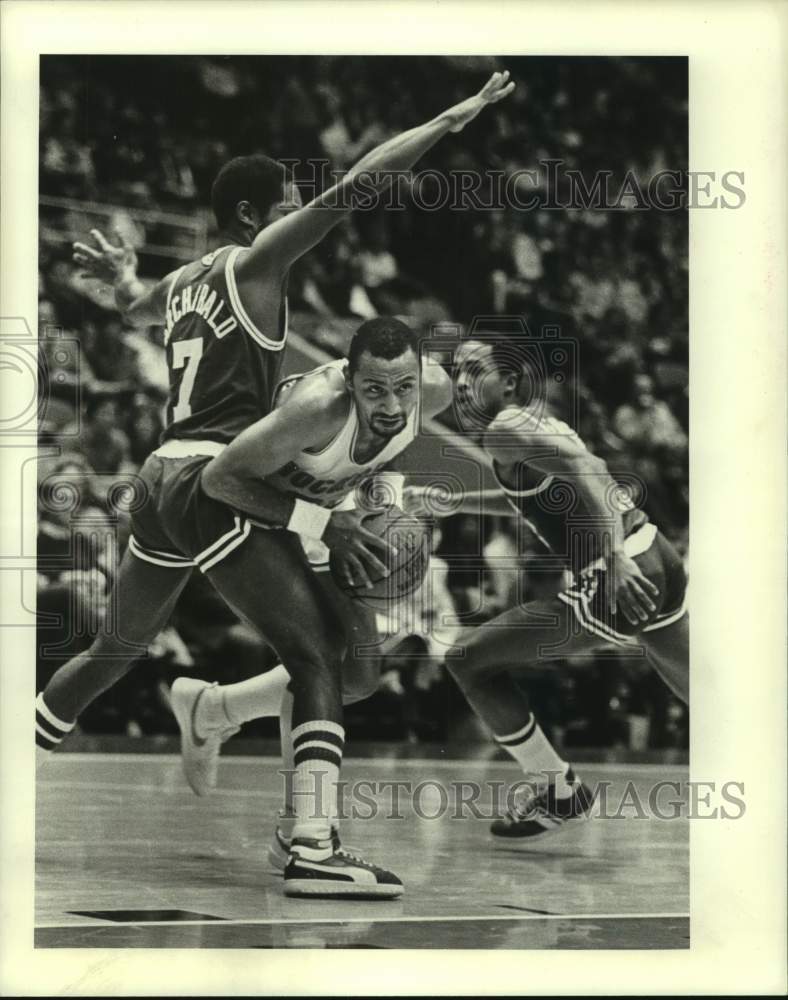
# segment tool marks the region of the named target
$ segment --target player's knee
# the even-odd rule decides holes
[[[346,651],[346,642],[342,633],[338,630],[331,628],[318,637],[299,635],[286,644],[282,644],[278,650],[293,679],[301,678],[311,683],[320,683],[321,679],[330,677],[335,680],[341,677],[342,664]]]
[[[359,660],[345,666],[343,673],[342,699],[344,704],[351,704],[364,700],[374,694],[377,689],[380,677],[380,659],[376,658],[367,661]]]
[[[90,662],[103,664],[108,671],[121,676],[131,669],[135,662],[146,654],[147,649],[145,645],[135,644],[125,641],[118,636],[110,634],[104,634],[96,637],[86,652],[86,659]]]
[[[468,638],[455,644],[451,652],[445,659],[446,668],[456,682],[467,687],[477,681],[487,678],[492,671],[492,666],[483,654],[483,648],[475,634],[471,634]]]

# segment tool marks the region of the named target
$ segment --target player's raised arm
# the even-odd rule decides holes
[[[386,555],[391,548],[389,544],[361,525],[365,511],[335,511],[289,495],[268,482],[267,478],[298,457],[301,451],[322,442],[332,429],[338,432],[347,412],[336,409],[330,392],[322,384],[295,389],[282,405],[244,431],[206,465],[202,473],[201,485],[207,495],[267,526],[283,528],[323,542],[336,553],[340,567],[351,585],[360,582],[371,587],[369,574],[388,576],[388,568],[368,547],[373,546]]]
[[[242,279],[255,277],[263,268],[268,274],[273,268],[283,275],[293,262],[313,247],[351,210],[354,194],[358,194],[363,178],[363,191],[366,195],[386,189],[393,181],[392,174],[410,169],[446,132],[459,132],[487,106],[504,98],[515,89],[508,72],[495,73],[478,93],[443,112],[431,121],[393,137],[369,152],[351,168],[343,180],[300,209],[288,215],[262,230],[255,239],[249,252],[237,263],[237,275]]]
[[[119,234],[120,246],[112,245],[97,228],[90,231],[96,246],[80,242],[74,243],[72,260],[87,273],[107,282],[113,286],[116,304],[125,322],[130,325],[140,327],[163,324],[165,320],[167,294],[175,273],[170,273],[151,287],[145,285],[137,276],[137,256],[129,242]]]

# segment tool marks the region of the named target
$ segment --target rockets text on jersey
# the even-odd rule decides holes
[[[302,451],[296,460],[288,463],[268,478],[272,485],[289,494],[325,507],[336,507],[358,486],[382,470],[414,440],[418,426],[418,407],[411,413],[403,430],[389,440],[381,451],[368,462],[358,463],[353,460],[353,450],[359,424],[356,407],[350,396],[349,412],[344,425],[333,439],[318,452]],[[324,372],[326,368],[336,368],[342,371],[347,363],[345,359],[338,359],[302,375],[295,376],[284,381],[277,391],[276,402],[301,379]]]
[[[161,439],[201,439],[228,443],[244,429],[270,412],[274,388],[278,380],[287,333],[287,305],[284,296],[272,306],[278,319],[276,330],[265,333],[255,325],[241,302],[235,278],[235,263],[243,248],[228,246],[220,248],[185,266],[175,273],[168,293],[165,323],[165,347],[170,379],[170,396],[167,409],[167,425]]]

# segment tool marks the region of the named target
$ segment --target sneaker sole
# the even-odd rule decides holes
[[[591,818],[587,812],[576,817],[568,819],[561,823],[548,828],[544,828],[541,832],[528,834],[522,833],[494,833],[490,831],[491,835],[495,840],[502,841],[518,840],[531,842],[548,838],[565,831],[568,825],[572,828],[575,825],[586,822]]]
[[[284,896],[299,896],[337,898],[349,897],[356,898],[395,898],[401,896],[404,891],[404,886],[400,885],[381,884],[377,886],[345,883],[336,883],[332,884],[325,881],[291,879],[284,882]]]

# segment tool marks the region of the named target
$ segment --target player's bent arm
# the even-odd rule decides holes
[[[566,425],[549,417],[541,418],[526,410],[514,410],[503,413],[494,421],[485,437],[485,450],[499,463],[512,465],[512,444],[509,438],[513,437],[520,461],[546,474],[554,474],[571,483],[582,499],[596,526],[588,526],[595,537],[596,552],[604,558],[608,569],[606,584],[610,606],[614,613],[618,607],[633,625],[642,624],[656,608],[652,598],[658,596],[658,588],[644,574],[624,548],[624,530],[622,510],[616,503],[617,485],[603,460],[591,454],[577,435]]]
[[[374,150],[353,167],[342,180],[306,205],[271,224],[259,233],[248,252],[242,255],[236,266],[236,278],[241,283],[258,279],[262,273],[271,274],[279,281],[293,263],[320,242],[332,228],[348,215],[352,208],[353,199],[362,193],[368,197],[392,183],[392,177],[375,183],[371,175],[384,172],[391,173],[408,169],[450,129],[448,123],[436,118],[434,121],[396,137]]]
[[[150,288],[140,280],[137,274],[137,254],[128,239],[118,232],[120,245],[110,243],[99,229],[92,229],[90,235],[94,241],[94,246],[84,242],[74,242],[72,260],[87,274],[112,284],[115,295],[115,302],[125,322],[134,326],[162,325],[165,318],[168,290],[177,272],[172,272]]]
[[[599,552],[607,552],[609,558],[614,558],[623,551],[624,533],[621,511],[610,504],[615,494],[616,485],[604,461],[590,453],[578,435],[561,421],[521,409],[505,411],[492,423],[485,434],[484,447],[488,455],[501,466],[523,463],[547,475],[556,475],[570,481],[584,501],[590,514],[598,516],[600,525],[598,532]]]
[[[324,442],[327,428],[336,432],[341,424],[342,414],[338,403],[346,405],[346,399],[339,393],[327,402],[325,383],[319,383],[300,392],[296,390],[281,406],[243,432],[205,466],[201,479],[202,488],[207,495],[269,526],[285,528],[298,534],[322,541],[338,555],[342,569],[351,585],[357,580],[371,586],[368,571],[376,575],[388,575],[387,566],[367,547],[371,545],[385,552],[390,552],[391,544],[362,527],[362,512],[333,510],[286,494],[264,479],[295,458],[303,449]]]
[[[460,494],[452,494],[447,497],[442,487],[438,490],[438,496],[431,498],[432,489],[430,485],[404,485],[403,494],[403,501],[400,505],[406,513],[441,518],[462,514],[507,517],[520,517],[519,512],[515,510],[500,490],[482,490],[464,491]]]
[[[331,421],[331,400],[315,391],[315,386],[304,392],[295,391],[282,405],[245,430],[204,467],[201,479],[202,488],[208,496],[271,526],[288,527],[296,507],[296,500],[265,480],[295,458],[304,449],[318,443],[320,437],[325,436],[327,423]]]
[[[264,272],[282,277],[292,263],[316,245],[351,209],[354,195],[362,194],[366,198],[389,187],[395,174],[410,169],[436,142],[450,131],[459,131],[480,112],[486,104],[495,103],[509,94],[515,85],[508,81],[508,74],[496,73],[478,94],[448,109],[432,120],[389,139],[372,150],[354,165],[340,182],[300,209],[289,214],[263,229],[255,239],[250,249],[238,262],[236,272],[240,282],[258,278]]]

